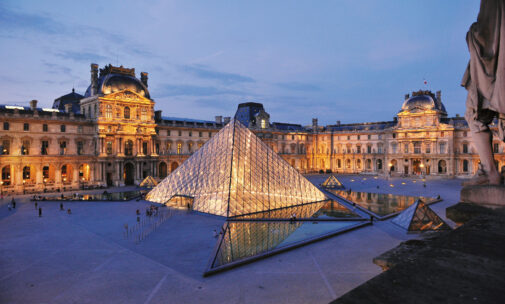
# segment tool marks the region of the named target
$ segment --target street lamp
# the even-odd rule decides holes
[[[25,186],[26,180],[23,179],[23,194],[25,194]]]
[[[44,189],[44,193],[48,192],[47,191],[46,186],[47,180],[47,178],[45,178],[43,179]]]

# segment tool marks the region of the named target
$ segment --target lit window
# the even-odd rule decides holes
[[[113,118],[113,114],[112,105],[106,105],[105,116],[107,118]]]
[[[267,128],[266,120],[262,119],[264,120],[261,120],[261,128],[263,129]]]
[[[42,141],[41,146],[41,155],[48,155],[48,141]]]
[[[28,123],[24,123],[23,128],[24,131],[29,131],[29,124]]]
[[[125,107],[124,110],[124,118],[126,119],[130,119],[130,109],[129,107]]]
[[[21,154],[24,155],[29,155],[30,143],[31,142],[27,140],[23,140],[22,143],[21,150]]]
[[[178,143],[177,146],[177,154],[181,154],[182,152],[182,143]]]
[[[82,141],[78,141],[77,144],[77,153],[78,155],[82,155],[83,153],[83,143]]]
[[[4,155],[9,155],[10,153],[10,141],[8,140],[4,140],[2,141],[1,154]]]

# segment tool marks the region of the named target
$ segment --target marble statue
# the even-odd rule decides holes
[[[482,0],[478,17],[476,22],[472,24],[467,34],[466,38],[470,55],[470,60],[461,84],[466,88],[468,92],[465,117],[469,125],[475,147],[479,155],[482,167],[477,175],[465,185],[498,185],[502,183],[502,177],[498,171],[494,161],[492,146],[493,135],[489,127],[494,119],[498,119],[498,136],[500,140],[505,141],[505,0]]]

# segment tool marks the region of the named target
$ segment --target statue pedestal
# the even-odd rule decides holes
[[[466,203],[472,203],[480,205],[484,205],[505,206],[505,185],[475,185],[473,186],[466,186],[461,190],[460,197],[460,201]]]

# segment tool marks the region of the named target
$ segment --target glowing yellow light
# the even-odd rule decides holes
[[[394,187],[394,185],[392,184],[390,184],[390,187]]]
[[[403,182],[400,184],[404,185],[407,183]]]
[[[377,175],[376,177],[375,175],[374,179],[378,179]]]
[[[351,179],[351,182],[354,182],[354,179]]]

